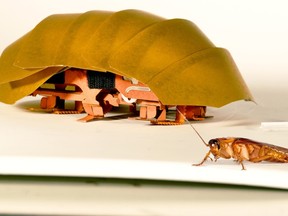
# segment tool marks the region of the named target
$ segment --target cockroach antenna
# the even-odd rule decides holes
[[[196,133],[201,140],[204,144],[204,145],[209,146],[202,137],[199,133],[195,128],[189,121],[181,111],[177,108],[176,108],[178,112],[182,115],[185,120],[192,128]]]

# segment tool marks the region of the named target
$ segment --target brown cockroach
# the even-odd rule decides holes
[[[210,156],[211,152],[214,157],[214,160],[217,161],[217,159],[222,158],[228,159],[233,158],[242,166],[242,170],[246,170],[243,163],[245,160],[256,163],[257,162],[266,161],[275,162],[288,163],[288,149],[282,147],[269,144],[261,142],[255,141],[245,138],[239,138],[231,137],[229,138],[219,138],[211,139],[208,144],[204,143],[207,147],[208,145],[210,149],[207,153],[202,161],[198,164],[193,164],[197,166],[201,165],[209,158],[213,160]]]
[[[288,149],[283,147],[256,141],[250,139],[237,137],[217,138],[211,139],[207,144],[198,132],[186,118],[190,125],[205,145],[209,147],[210,149],[206,154],[202,161],[197,164],[192,164],[195,166],[201,166],[209,157],[213,162],[213,160],[210,156],[211,153],[214,157],[215,162],[220,158],[228,159],[232,158],[236,160],[242,166],[242,170],[245,170],[245,165],[244,167],[243,161],[248,161],[256,163],[258,162],[265,161],[273,162],[288,163]]]

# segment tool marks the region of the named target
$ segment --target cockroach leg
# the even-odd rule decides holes
[[[255,158],[251,159],[250,160],[250,161],[255,163],[267,160],[271,159],[273,157],[270,155],[267,155],[260,157],[253,159]]]
[[[239,161],[239,165],[240,163],[242,167],[242,170],[246,170],[245,165],[244,167],[243,161]]]
[[[194,166],[200,166],[209,158],[210,158],[212,162],[213,160],[210,156],[211,151],[208,151],[208,152],[205,156],[203,160],[198,164],[191,164]]]

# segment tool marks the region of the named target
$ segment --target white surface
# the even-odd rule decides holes
[[[194,182],[231,184],[288,189],[287,184],[287,168],[283,169],[279,166],[254,167],[248,166],[249,171],[241,172],[229,164],[219,163],[223,166],[217,166],[209,164],[206,168],[200,169],[188,163],[149,161],[127,160],[116,160],[112,159],[108,160],[98,159],[80,159],[76,158],[72,159],[62,158],[31,158],[13,157],[7,158],[3,157],[0,162],[6,166],[1,168],[1,173],[8,174],[13,174],[50,176],[87,177],[119,178],[157,180],[182,181]]]
[[[258,163],[260,164],[244,163],[248,171],[242,171],[240,166],[229,160],[221,160],[215,164],[210,162],[201,167],[192,167],[191,164],[199,162],[208,150],[197,137],[189,125],[174,127],[154,127],[145,122],[122,119],[108,119],[85,124],[75,121],[83,115],[71,115],[61,116],[42,113],[28,112],[24,108],[36,105],[29,98],[20,101],[14,106],[0,104],[0,135],[1,139],[0,150],[0,173],[19,174],[67,175],[137,177],[163,179],[172,179],[192,181],[224,182],[257,185],[271,187],[288,188],[287,178],[288,164]],[[258,104],[239,102],[231,104],[220,109],[209,109],[209,113],[215,117],[204,122],[195,123],[195,126],[206,140],[217,137],[236,136],[244,137],[282,146],[288,148],[287,140],[288,130],[267,131],[260,128],[261,122],[269,122],[288,121],[287,106],[287,74],[288,39],[286,1],[230,1],[226,0],[188,1],[184,0],[174,1],[126,1],[100,0],[90,1],[86,0],[76,1],[52,0],[46,1],[28,0],[24,1],[10,0],[0,0],[0,20],[1,34],[0,49],[4,49],[7,45],[27,32],[41,20],[47,16],[54,13],[82,12],[95,9],[116,10],[131,8],[143,9],[168,18],[181,17],[195,22],[216,45],[227,48],[231,53],[240,69]]]
[[[5,139],[1,142],[0,173],[5,174],[77,176],[135,178],[206,182],[236,184],[281,188],[288,189],[288,184],[286,180],[288,176],[288,164],[268,163],[245,163],[246,171],[241,171],[241,166],[231,160],[220,160],[216,163],[209,161],[200,167],[191,166],[191,164],[200,162],[208,150],[201,142],[189,125],[175,126],[150,126],[149,122],[130,120],[123,118],[109,118],[88,123],[82,123],[75,120],[85,115],[56,115],[45,113],[38,113],[27,111],[27,107],[34,107],[39,100],[31,97],[23,99],[13,106],[0,104],[1,137]],[[260,128],[261,119],[267,120],[267,116],[276,120],[279,112],[274,117],[261,106],[245,102],[236,102],[220,109],[209,109],[209,113],[216,116],[203,122],[193,123],[205,140],[217,137],[230,136],[248,137],[252,139],[288,147],[286,140],[288,131],[268,131]]]
[[[247,188],[229,188],[198,185],[186,186],[161,184],[155,185],[151,184],[145,185],[114,184],[102,182],[80,183],[70,182],[19,182],[7,181],[0,183],[0,212],[3,214],[15,215],[19,214],[34,215],[95,215],[107,215],[132,216],[163,215],[167,216],[194,215],[209,216],[213,215],[230,216],[232,211],[233,216],[240,216],[247,212],[251,215],[271,216],[272,215],[287,215],[286,212],[288,200],[287,192],[268,190],[255,190]]]
[[[284,130],[288,130],[288,122],[262,122],[261,125],[261,129],[268,130],[279,131]]]

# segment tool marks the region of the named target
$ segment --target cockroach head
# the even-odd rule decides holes
[[[218,139],[211,139],[208,144],[209,144],[210,150],[211,148],[212,154],[214,152],[218,152],[218,151],[220,148],[220,143]]]

